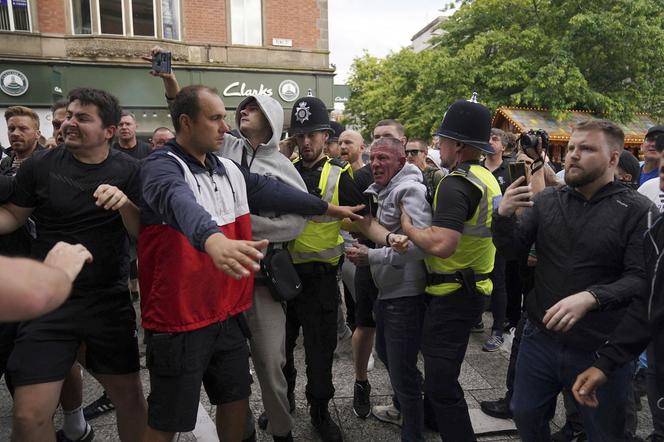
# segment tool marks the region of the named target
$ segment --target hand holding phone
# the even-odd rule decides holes
[[[172,59],[171,52],[160,52],[153,53],[152,60],[152,71],[157,74],[161,73],[170,74],[171,72],[171,61]]]

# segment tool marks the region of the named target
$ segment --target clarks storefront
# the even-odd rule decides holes
[[[56,101],[65,97],[70,90],[82,86],[93,87],[108,90],[118,98],[123,107],[136,114],[139,136],[148,136],[159,126],[172,126],[165,100],[161,79],[149,75],[147,66],[125,65],[99,65],[85,64],[31,63],[0,60],[0,110],[2,114],[9,105],[24,105],[33,108],[40,115],[42,134],[48,138],[52,132],[50,121],[50,106]],[[285,127],[289,124],[290,112],[295,100],[310,93],[322,99],[331,110],[333,103],[333,74],[329,72],[318,73],[295,71],[273,70],[207,69],[198,67],[189,69],[176,67],[175,72],[181,86],[192,84],[203,84],[217,88],[229,112],[228,121],[234,127],[234,110],[246,96],[256,94],[272,96],[282,104],[285,114]],[[8,144],[5,119],[0,117],[0,141],[4,147]]]

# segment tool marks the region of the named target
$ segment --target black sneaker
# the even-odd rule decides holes
[[[115,409],[115,407],[104,391],[101,397],[96,400],[84,408],[83,413],[86,421],[89,421]]]
[[[273,438],[274,442],[293,442],[293,439],[292,432],[290,432],[285,436],[279,436],[273,435]]]
[[[558,431],[551,435],[551,442],[570,442],[574,441],[579,442],[588,441],[584,430],[575,430],[572,426],[569,421],[566,421],[565,425]]]
[[[257,422],[260,429],[264,431],[266,430],[268,423],[268,419],[267,415],[265,411],[263,411],[259,417]]]
[[[353,411],[356,416],[363,419],[368,417],[371,413],[371,407],[370,398],[371,386],[368,381],[364,383],[361,383],[356,381],[354,385]]]
[[[471,329],[471,333],[483,333],[484,331],[484,326],[483,321],[480,321],[474,325],[473,326]]]
[[[312,404],[310,409],[311,423],[323,442],[342,442],[341,430],[331,417],[328,410],[327,405]]]
[[[89,442],[94,440],[94,430],[90,425],[86,423],[86,429],[83,435],[77,439],[70,439],[67,437],[62,429],[56,432],[56,442]]]
[[[486,414],[492,417],[502,419],[511,419],[513,416],[509,406],[509,402],[507,398],[503,397],[495,401],[481,401],[480,406],[481,410]]]

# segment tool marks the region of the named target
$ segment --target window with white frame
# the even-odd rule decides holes
[[[231,0],[231,36],[232,44],[252,45],[259,46],[263,45],[262,36],[262,7],[261,0]]]
[[[132,18],[133,35],[142,36],[149,36],[153,37],[156,36],[155,19],[154,0],[131,0]]]
[[[77,35],[94,34],[100,34],[153,37],[180,40],[180,0],[71,0],[72,22],[72,33]]]
[[[162,31],[163,38],[167,39],[180,40],[180,15],[179,0],[161,0]]]
[[[0,30],[13,31],[31,31],[31,26],[30,5],[28,0],[0,0]]]
[[[73,33],[79,35],[92,34],[92,22],[91,17],[92,17],[90,0],[72,0],[72,11],[73,29]]]

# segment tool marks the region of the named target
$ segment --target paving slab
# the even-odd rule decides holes
[[[493,420],[479,411],[479,402],[485,400],[495,400],[505,395],[505,378],[509,361],[509,353],[503,350],[491,353],[483,352],[481,347],[489,336],[491,316],[485,313],[483,321],[486,326],[484,332],[471,334],[467,354],[461,369],[460,382],[463,387],[475,430],[483,433],[478,436],[479,441],[513,441],[520,440],[515,432],[505,433],[501,432],[511,421]],[[374,418],[360,419],[352,413],[352,403],[354,375],[350,352],[346,345],[334,359],[333,377],[336,393],[330,404],[330,412],[334,420],[340,425],[346,442],[387,441],[400,441],[399,428],[393,425],[380,422]],[[320,441],[311,425],[305,395],[306,376],[301,338],[295,350],[295,362],[299,373],[296,388],[296,403],[294,436],[296,441]],[[371,400],[373,405],[390,404],[392,391],[387,372],[383,364],[376,357],[375,368],[368,374],[372,387]],[[110,412],[92,421],[98,442],[118,442],[115,412]],[[12,402],[4,384],[0,381],[0,442],[10,440],[11,426]],[[645,438],[652,430],[652,421],[646,400],[642,399],[642,409],[638,414],[638,435]],[[84,376],[84,406],[99,397],[103,389],[87,372]],[[259,386],[257,380],[252,386],[250,405],[255,417],[259,416],[263,409]],[[561,396],[559,397],[555,416],[552,422],[552,432],[564,425],[565,417]],[[149,378],[144,359],[145,348],[141,344],[141,379],[146,397],[149,393]],[[203,389],[201,389],[201,405],[213,420],[215,411]],[[179,442],[192,442],[197,441],[191,432],[178,435],[175,440]],[[273,441],[271,436],[257,428],[257,442]],[[425,432],[425,440],[437,442],[440,438],[436,433]],[[61,425],[62,416],[59,410],[55,417],[56,429]],[[423,371],[423,362],[420,356],[418,364]]]

